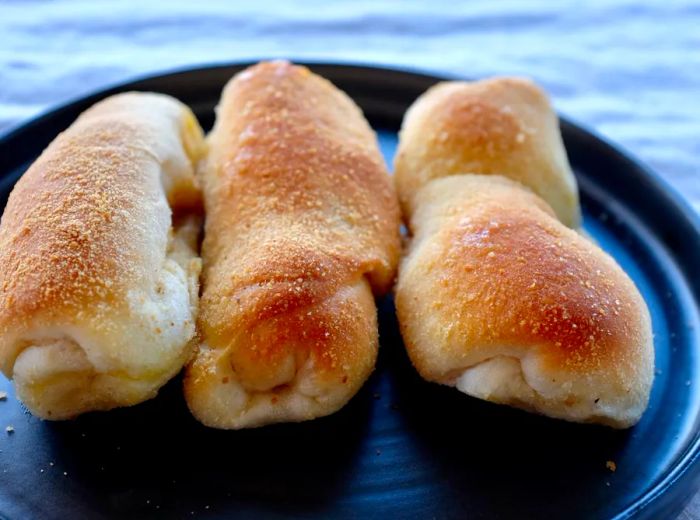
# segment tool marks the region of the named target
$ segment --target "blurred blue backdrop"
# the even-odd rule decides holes
[[[440,1],[304,1],[200,2],[188,0],[157,2],[126,0],[117,2],[0,0],[0,132],[56,104],[96,89],[141,74],[197,64],[271,57],[374,63],[404,66],[472,77],[500,74],[530,75],[546,87],[560,111],[620,143],[661,173],[700,209],[700,183],[697,178],[700,147],[700,4],[696,1],[504,1],[472,2]]]

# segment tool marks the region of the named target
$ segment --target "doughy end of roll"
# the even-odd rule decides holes
[[[470,395],[493,402],[506,404],[571,421],[599,423],[622,429],[637,423],[647,405],[653,378],[654,356],[650,317],[644,301],[631,280],[610,256],[579,234],[561,224],[542,200],[516,183],[497,176],[464,175],[435,180],[420,191],[411,223],[416,235],[401,266],[396,293],[397,311],[404,341],[412,362],[425,379],[453,386]]]
[[[210,427],[233,429],[253,427],[282,422],[298,422],[328,415],[337,411],[358,391],[373,369],[378,347],[378,338],[375,302],[369,285],[363,277],[358,283],[340,288],[336,293],[313,305],[298,305],[300,294],[306,290],[299,281],[281,285],[279,294],[292,294],[286,299],[292,310],[280,310],[289,307],[279,300],[267,307],[272,314],[264,320],[254,320],[259,308],[254,304],[243,317],[249,324],[222,349],[200,344],[199,354],[188,368],[184,384],[185,394],[190,410],[199,421]],[[242,294],[236,297],[245,306],[247,297]]]
[[[176,218],[169,237],[166,258],[150,285],[130,290],[123,304],[96,302],[96,311],[77,311],[77,316],[85,319],[80,323],[58,323],[52,319],[36,317],[30,332],[16,342],[19,353],[14,361],[11,374],[19,400],[36,416],[50,420],[71,419],[85,412],[103,410],[134,405],[154,397],[161,386],[178,373],[191,354],[194,339],[201,261],[196,255],[201,216],[191,215]]]
[[[133,405],[155,396],[163,380],[163,374],[159,372],[156,377],[131,377],[127,374],[112,372],[100,372],[89,359],[83,347],[73,339],[64,338],[56,339],[51,338],[34,342],[24,349],[14,364],[13,377],[18,398],[35,416],[49,420],[60,420],[71,419],[87,411],[108,410],[113,408]],[[174,376],[180,369],[169,372],[168,378]]]
[[[172,98],[155,94],[131,93],[110,97],[91,108],[51,144],[14,187],[0,225],[0,359],[0,369],[14,381],[18,396],[34,415],[47,419],[68,419],[88,411],[133,405],[154,396],[159,388],[175,375],[189,358],[194,335],[201,261],[197,256],[197,240],[201,223],[201,195],[194,178],[194,164],[203,151],[202,133],[189,109]]]
[[[581,218],[577,186],[567,158],[559,130],[557,117],[552,109],[545,93],[530,80],[516,78],[496,78],[473,82],[445,82],[432,87],[415,102],[407,112],[402,125],[399,148],[395,160],[395,181],[404,214],[410,216],[415,209],[414,198],[420,189],[432,179],[461,174],[493,174],[504,175],[529,187],[549,204],[563,223],[572,228],[580,226]]]

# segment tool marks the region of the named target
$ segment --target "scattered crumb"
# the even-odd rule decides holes
[[[49,464],[50,466],[54,466],[54,462],[50,462]]]
[[[6,401],[7,399],[7,392],[3,391],[0,391],[0,401]]]
[[[379,455],[377,456],[381,455],[381,450],[377,449],[376,450],[376,455]]]
[[[205,508],[207,510],[211,507],[208,505],[206,505]]]
[[[65,470],[63,473],[64,476],[68,476],[68,474]]]
[[[605,484],[605,485],[609,487],[610,486],[610,482],[606,481]]]
[[[606,462],[606,468],[612,472],[615,472],[617,467],[615,462],[609,460],[607,461]]]
[[[5,429],[8,435],[11,434],[15,433],[13,432],[15,431],[13,426],[11,425],[7,425]]]
[[[45,470],[44,469],[40,469],[40,473],[44,473]]]

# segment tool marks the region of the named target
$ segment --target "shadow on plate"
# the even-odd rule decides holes
[[[288,424],[243,431],[223,431],[206,428],[192,418],[182,396],[180,377],[164,387],[156,399],[132,408],[89,414],[70,423],[42,423],[55,461],[67,470],[73,480],[90,489],[84,496],[99,510],[104,510],[106,500],[109,511],[148,516],[158,514],[231,510],[232,504],[238,514],[263,510],[294,515],[306,515],[321,511],[343,493],[345,483],[351,476],[359,440],[364,436],[371,397],[366,390],[361,392],[340,412],[325,418],[301,424]]]
[[[605,466],[608,460],[615,460],[624,449],[632,430],[620,431],[600,426],[567,423],[469,397],[454,389],[422,380],[410,363],[401,340],[392,300],[382,304],[380,316],[382,342],[385,347],[381,361],[387,372],[402,426],[410,437],[415,459],[432,466],[434,478],[421,480],[421,485],[431,487],[425,493],[433,498],[434,509],[424,513],[451,511],[456,518],[485,511],[493,511],[493,518],[559,518],[565,510],[567,518],[591,517],[602,503],[609,505],[624,497],[625,484],[611,488],[612,472]],[[567,511],[567,506],[573,503],[580,505],[578,511]],[[632,468],[623,468],[624,473],[634,480]]]

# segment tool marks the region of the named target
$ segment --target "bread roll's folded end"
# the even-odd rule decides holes
[[[239,334],[217,348],[204,344],[199,347],[198,355],[188,369],[184,388],[189,407],[196,418],[207,426],[229,429],[246,428],[281,422],[299,422],[331,414],[341,408],[359,389],[372,371],[376,358],[378,343],[375,301],[365,278],[354,285],[343,287],[317,304],[297,307],[271,315],[261,322],[252,318],[259,313],[259,307],[243,313],[242,321],[249,321],[250,325],[239,329]],[[299,283],[291,283],[290,292],[303,291]]]

